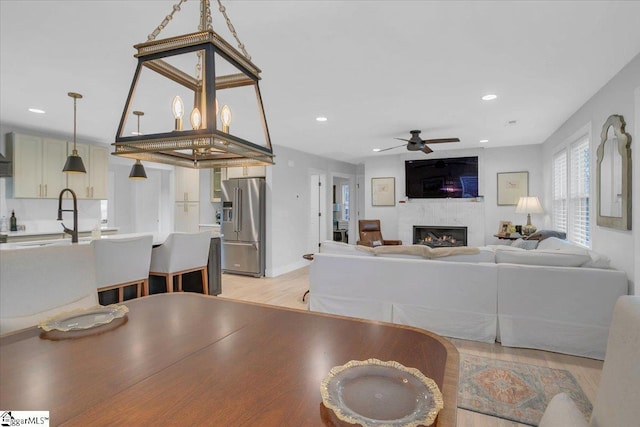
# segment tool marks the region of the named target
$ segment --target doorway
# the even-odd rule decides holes
[[[351,187],[348,179],[340,177],[333,177],[332,196],[332,226],[333,236],[332,240],[347,243],[349,242],[349,227],[351,212]]]

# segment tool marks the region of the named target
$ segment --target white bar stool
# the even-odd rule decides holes
[[[203,290],[203,294],[208,295],[208,281],[207,266],[211,233],[208,231],[197,233],[171,233],[163,244],[157,247],[153,248],[151,256],[150,276],[160,276],[164,277],[167,288],[167,292],[173,292],[174,288],[173,283],[173,278],[178,276],[178,291],[182,291],[182,275],[194,271],[201,271]]]
[[[91,242],[96,258],[96,278],[98,293],[114,289],[118,290],[118,303],[124,300],[124,289],[129,286],[136,286],[136,297],[140,297],[148,287],[148,280],[153,238],[151,234],[138,237],[126,238],[112,238],[95,240]]]

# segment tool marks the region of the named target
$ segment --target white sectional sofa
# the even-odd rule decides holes
[[[316,254],[310,268],[310,310],[410,325],[429,330],[445,336],[487,342],[501,341],[502,345],[540,349],[600,359],[604,356],[613,307],[618,296],[628,294],[628,280],[625,273],[609,269],[607,258],[556,239],[540,242],[540,249],[526,250],[512,247],[494,246],[478,248],[477,253],[426,259],[420,256],[401,254],[376,255],[342,243],[324,241],[321,253]]]

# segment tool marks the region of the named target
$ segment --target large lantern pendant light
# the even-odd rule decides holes
[[[136,161],[132,167],[130,172],[129,179],[146,179],[147,177],[144,167],[141,162],[140,159],[136,159]],[[137,135],[140,135],[140,117],[145,113],[141,111],[133,111],[133,114],[137,116]]]
[[[238,50],[213,31],[210,0],[200,0],[200,21],[196,32],[160,39],[155,39],[172,20],[187,0],[179,0],[173,7],[172,11],[148,37],[147,41],[136,45],[138,62],[116,135],[113,155],[189,168],[203,168],[267,166],[275,163],[259,86],[261,70],[253,63],[230,20],[225,6],[217,0],[218,9],[224,18],[230,32],[238,43]],[[133,110],[143,110],[154,119],[145,121],[145,135],[132,133],[133,125],[127,122]],[[230,126],[232,108],[235,123],[232,130]],[[221,112],[217,110],[218,103],[223,106]]]
[[[63,168],[63,172],[68,173],[87,173],[81,157],[79,155],[76,146],[76,129],[77,99],[82,99],[82,95],[74,92],[69,92],[68,95],[74,99],[74,120],[73,149],[71,155],[69,155]]]

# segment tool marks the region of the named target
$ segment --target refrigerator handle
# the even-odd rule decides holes
[[[237,219],[237,229],[236,231],[240,232],[242,228],[242,214],[243,210],[242,201],[242,190],[241,188],[237,188],[238,195],[237,198],[237,204],[238,208],[236,217]]]
[[[238,188],[234,186],[233,205],[233,230],[234,232],[238,232],[238,214],[239,210],[238,201]]]

